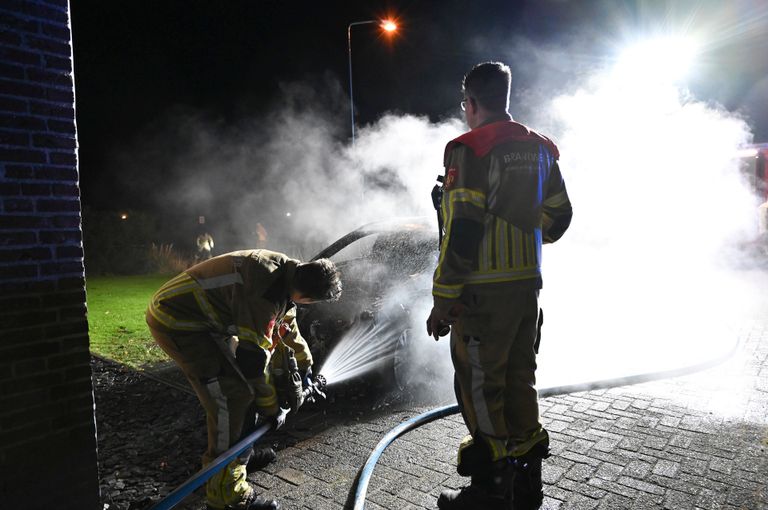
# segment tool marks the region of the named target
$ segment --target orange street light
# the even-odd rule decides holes
[[[353,26],[368,24],[379,24],[381,29],[388,33],[392,33],[397,30],[398,27],[394,21],[388,19],[386,20],[370,20],[353,22],[348,25],[348,56],[349,78],[350,104],[351,124],[352,142],[353,146],[355,142],[355,125],[354,110],[353,89],[352,68],[351,45],[351,30]]]

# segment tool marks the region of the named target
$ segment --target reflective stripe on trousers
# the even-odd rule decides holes
[[[230,427],[229,412],[227,398],[222,391],[218,379],[215,378],[208,381],[205,386],[215,402],[217,409],[217,420],[216,449],[217,453],[221,453],[227,450],[230,445]]]
[[[482,433],[493,435],[494,429],[483,392],[484,389],[485,377],[480,360],[480,343],[477,337],[468,337],[467,347],[467,351],[469,355],[469,364],[471,371],[471,397],[477,420],[479,429]]]

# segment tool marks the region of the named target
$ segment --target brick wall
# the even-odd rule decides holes
[[[0,426],[0,508],[61,508],[94,509],[100,507],[99,500],[92,384],[89,361],[81,233],[69,7],[67,0],[3,0],[0,4]]]

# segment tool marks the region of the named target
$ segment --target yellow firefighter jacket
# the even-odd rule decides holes
[[[570,225],[572,209],[558,165],[559,154],[556,145],[545,137],[514,121],[507,115],[496,118],[448,143],[444,157],[445,170],[441,211],[445,229],[438,262],[433,281],[433,295],[436,308],[447,311],[458,302],[465,286],[509,285],[534,289],[541,289],[541,244],[558,240]]]
[[[245,250],[224,254],[195,265],[163,285],[152,298],[148,308],[148,322],[151,327],[171,334],[187,332],[206,332],[227,337],[235,336],[239,339],[238,364],[241,357],[241,346],[257,356],[247,356],[254,370],[242,369],[246,376],[263,376],[276,342],[280,339],[293,349],[300,369],[305,369],[313,364],[311,353],[299,330],[296,320],[296,307],[290,300],[291,285],[299,262],[282,254],[266,250]]]

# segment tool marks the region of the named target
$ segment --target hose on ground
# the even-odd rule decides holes
[[[585,391],[631,385],[690,374],[718,365],[732,356],[740,345],[740,341],[736,341],[731,349],[721,356],[696,364],[680,368],[632,375],[628,376],[546,388],[539,390],[539,396],[543,398]],[[404,434],[421,426],[436,420],[459,412],[459,406],[455,404],[434,409],[403,422],[389,431],[378,443],[366,461],[353,488],[355,492],[353,503],[353,510],[363,510],[368,487],[374,469],[380,457],[388,446],[396,439]]]
[[[213,461],[195,474],[164,498],[148,509],[151,510],[169,510],[178,504],[187,496],[213,476],[217,472],[233,460],[252,445],[258,439],[273,428],[272,422],[266,422],[250,434],[236,444],[220,455]]]

